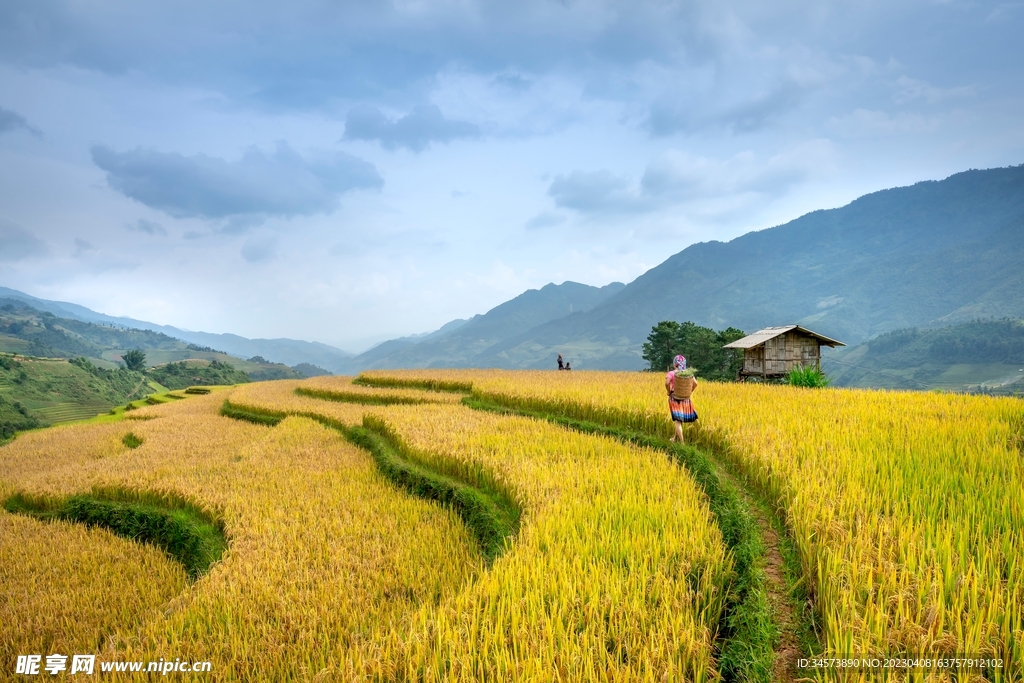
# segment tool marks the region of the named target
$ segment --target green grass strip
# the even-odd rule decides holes
[[[384,421],[367,414],[362,427],[349,428],[347,438],[353,443],[369,451],[383,474],[394,483],[414,495],[449,506],[457,512],[475,536],[485,557],[490,562],[500,556],[508,545],[508,539],[518,531],[521,510],[512,500],[496,491],[486,491],[450,476],[441,474],[415,463],[411,450],[398,437]]]
[[[473,388],[472,382],[425,379],[408,379],[389,377],[370,377],[360,374],[352,383],[357,385],[378,388],[406,388],[421,389],[431,391],[469,394]]]
[[[582,433],[607,435],[629,443],[665,451],[687,469],[708,497],[709,506],[721,530],[725,544],[732,553],[736,575],[726,607],[718,666],[724,681],[771,681],[775,645],[778,639],[777,628],[772,617],[767,595],[767,580],[760,561],[765,552],[764,542],[754,516],[735,487],[720,479],[706,453],[692,446],[675,444],[666,439],[613,426],[604,425],[554,414],[508,406],[477,395],[465,397],[462,402],[470,408],[545,420]]]
[[[233,404],[226,399],[219,412],[222,416],[267,426],[275,426],[281,422],[288,414],[284,412],[250,408],[243,408]]]
[[[220,410],[224,416],[270,426],[276,425],[287,416],[308,418],[337,431],[350,442],[369,451],[382,474],[393,483],[412,494],[450,507],[462,518],[477,541],[486,560],[491,562],[502,554],[509,545],[511,537],[518,531],[522,509],[511,497],[499,489],[475,486],[453,475],[440,473],[424,464],[426,460],[403,442],[388,424],[379,418],[368,415],[363,417],[363,426],[348,426],[337,420],[312,412],[281,412],[231,404],[227,399]]]
[[[183,565],[190,579],[195,580],[207,572],[212,564],[220,559],[227,546],[222,522],[211,516],[195,505],[175,496],[116,489],[96,489],[90,494],[82,494],[64,497],[34,496],[22,493],[14,494],[5,501],[4,509],[8,512],[30,516],[45,521],[69,521],[104,528],[119,536],[158,547]]]
[[[299,387],[294,390],[297,395],[316,399],[347,403],[366,405],[416,405],[436,402],[427,399],[394,395],[384,395],[353,392],[343,392]]]

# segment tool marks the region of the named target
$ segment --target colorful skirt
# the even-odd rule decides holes
[[[698,417],[690,398],[678,399],[671,397],[669,399],[669,406],[672,419],[675,422],[691,423],[697,421]]]

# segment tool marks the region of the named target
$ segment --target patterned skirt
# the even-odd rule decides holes
[[[669,397],[669,406],[672,419],[675,422],[691,423],[697,421],[698,416],[690,398],[680,399]]]

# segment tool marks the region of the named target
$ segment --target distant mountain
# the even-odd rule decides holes
[[[282,338],[278,339],[250,339],[232,334],[218,334],[185,330],[171,326],[161,325],[126,317],[115,317],[96,312],[77,304],[40,299],[6,287],[0,287],[0,298],[8,298],[26,302],[37,310],[49,312],[62,318],[154,331],[195,344],[212,348],[243,359],[259,355],[272,362],[293,366],[308,363],[335,372],[344,367],[352,354],[327,344]]]
[[[839,209],[815,211],[779,227],[745,234],[727,243],[713,242],[694,244],[643,275],[589,311],[556,319],[502,341],[475,358],[478,364],[505,367],[536,367],[536,359],[562,352],[579,368],[642,369],[640,348],[652,326],[660,320],[690,321],[717,329],[731,326],[750,331],[766,326],[797,323],[852,345],[886,331],[908,327],[931,327],[985,317],[1024,317],[1024,165],[1015,167],[959,173],[942,181],[930,181],[866,195]]]
[[[492,364],[490,351],[506,340],[545,323],[591,309],[624,289],[625,284],[615,282],[600,288],[573,282],[566,282],[560,285],[549,284],[538,290],[530,290],[482,314],[465,321],[453,321],[436,332],[421,338],[405,338],[386,342],[352,359],[350,365],[352,371],[375,368],[420,367],[484,367]],[[552,365],[552,358],[535,358],[536,366]]]
[[[823,369],[837,386],[927,390],[934,389],[994,394],[1024,395],[1024,321],[1008,319],[971,322],[933,329],[912,328],[897,330],[880,335],[865,343],[828,354],[823,358]]]
[[[8,353],[47,358],[75,359],[82,356],[102,369],[112,369],[119,366],[125,352],[132,349],[141,350],[145,355],[145,365],[149,368],[188,361],[198,367],[214,362],[230,366],[253,381],[301,378],[331,373],[312,364],[300,364],[293,368],[283,364],[271,362],[259,356],[243,359],[231,356],[221,351],[177,339],[160,332],[117,325],[59,317],[49,311],[40,311],[21,299],[0,296],[0,354]]]
[[[37,299],[2,287],[0,295],[19,299],[63,317],[152,330],[245,358],[256,356],[291,365],[308,363],[345,375],[372,368],[427,367],[550,368],[559,352],[578,369],[642,369],[641,347],[653,325],[662,320],[689,321],[716,329],[733,326],[750,332],[765,326],[797,323],[854,346],[888,330],[937,327],[983,318],[1024,317],[1024,166],[959,173],[941,181],[928,181],[866,195],[841,208],[812,212],[783,225],[743,235],[727,243],[713,241],[691,245],[627,285],[615,283],[600,288],[569,282],[529,291],[469,320],[455,320],[433,333],[390,340],[356,356],[324,344],[286,339],[247,339],[236,335],[203,333],[99,314],[78,305]]]

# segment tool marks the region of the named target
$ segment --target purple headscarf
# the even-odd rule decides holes
[[[674,366],[676,370],[686,370],[686,360],[684,356],[680,355],[676,355],[674,359]]]

